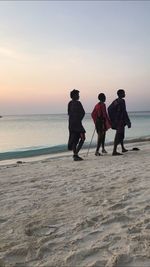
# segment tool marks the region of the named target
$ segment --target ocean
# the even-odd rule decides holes
[[[29,157],[63,152],[67,152],[68,132],[68,118],[67,114],[53,114],[49,115],[27,115],[7,116],[3,116],[0,120],[0,160],[4,160],[8,159]],[[129,112],[129,116],[133,127],[129,130],[126,126],[126,134],[125,141],[131,142],[135,140],[139,141],[143,141],[150,138],[150,111],[146,112]],[[86,141],[83,147],[88,149],[94,130],[94,124],[90,114],[86,114],[83,120],[83,124],[86,131]],[[115,131],[111,129],[107,131],[106,140],[106,145],[113,143]],[[96,145],[97,136],[95,132],[92,142],[92,148]]]

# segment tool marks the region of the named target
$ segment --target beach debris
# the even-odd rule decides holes
[[[21,161],[17,161],[16,163],[19,164],[23,164],[25,162]]]
[[[139,151],[140,149],[136,147],[134,147],[133,146],[132,151]]]

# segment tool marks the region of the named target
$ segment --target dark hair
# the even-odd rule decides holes
[[[126,93],[125,92],[123,89],[119,89],[117,92],[118,97],[119,96],[121,96]]]
[[[98,99],[101,101],[105,101],[106,99],[106,97],[104,93],[100,93],[98,96]]]
[[[73,89],[70,93],[70,97],[72,98],[77,95],[79,95],[79,91],[75,89]]]

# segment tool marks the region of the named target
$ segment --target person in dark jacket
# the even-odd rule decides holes
[[[84,108],[79,100],[79,91],[75,89],[70,92],[70,96],[72,100],[68,103],[68,107],[69,125],[69,131],[68,150],[73,150],[73,157],[74,161],[80,161],[84,159],[78,156],[78,154],[84,143],[85,139],[85,130],[82,124],[82,119],[84,118],[85,114]]]
[[[123,153],[128,151],[124,146],[125,128],[126,124],[128,127],[129,128],[131,128],[131,123],[128,114],[126,110],[126,104],[124,99],[122,98],[125,98],[125,92],[123,89],[119,89],[117,92],[118,97],[117,99],[113,101],[113,105],[116,106],[116,111],[114,121],[112,121],[113,129],[117,130],[116,131],[114,142],[114,146],[112,156],[122,155],[121,153],[117,152],[117,148],[118,144],[121,144],[122,151]]]

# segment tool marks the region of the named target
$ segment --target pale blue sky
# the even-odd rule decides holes
[[[0,83],[1,90],[0,105],[0,114],[45,113],[65,113],[67,109],[66,106],[69,100],[69,92],[74,88],[80,90],[81,100],[87,113],[91,112],[97,101],[97,95],[101,92],[105,92],[107,99],[107,105],[115,98],[117,89],[124,88],[126,92],[127,110],[149,110],[150,102],[150,81],[149,77],[150,69],[150,1],[0,1],[0,70],[1,74]]]

